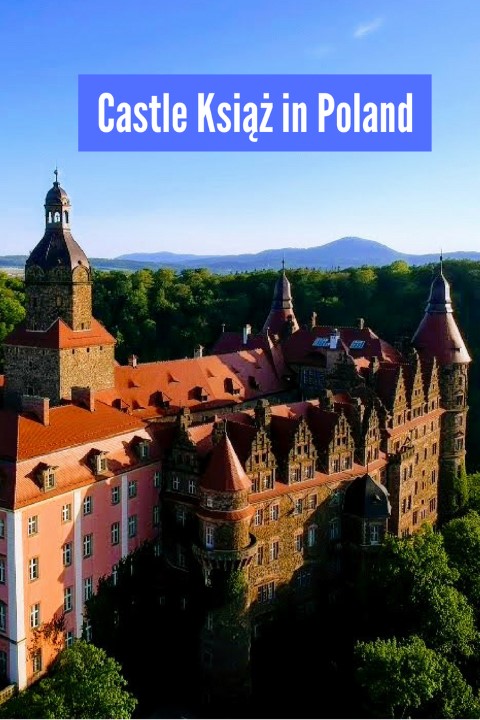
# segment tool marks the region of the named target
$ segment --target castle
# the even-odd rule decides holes
[[[240,571],[247,583],[246,609],[253,635],[274,616],[279,598],[289,596],[297,609],[308,613],[314,606],[319,579],[343,571],[335,550],[347,541],[367,553],[387,532],[402,536],[415,532],[425,522],[436,524],[439,512],[448,514],[446,492],[455,476],[464,473],[469,355],[453,315],[449,285],[440,267],[432,283],[427,308],[409,347],[401,350],[382,340],[360,319],[355,327],[329,327],[319,324],[314,312],[309,326],[301,326],[295,316],[291,288],[284,269],[280,272],[264,327],[255,335],[247,325],[241,333],[223,332],[208,356],[199,347],[192,358],[143,364],[133,355],[125,367],[114,360],[115,339],[92,315],[92,275],[89,261],[71,233],[71,202],[56,178],[45,199],[45,234],[29,256],[25,266],[26,320],[5,339],[0,425],[0,676],[22,689],[43,674],[60,647],[91,631],[83,609],[102,576],[116,574],[119,561],[150,540],[181,583],[191,571],[201,572],[206,587],[214,583],[217,571]],[[214,672],[225,659],[209,617],[203,641],[205,671]]]

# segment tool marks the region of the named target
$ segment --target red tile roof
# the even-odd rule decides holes
[[[412,341],[421,356],[435,357],[440,365],[460,363],[471,363],[471,358],[465,344],[452,313],[426,313],[419,326]]]
[[[51,408],[49,415],[50,424],[46,426],[36,419],[7,410],[0,410],[0,425],[2,429],[0,436],[0,457],[16,460],[37,457],[63,449],[107,438],[138,429],[144,428],[144,423],[139,419],[115,409],[101,402],[96,402],[94,412],[75,405],[67,405]]]
[[[115,386],[113,390],[102,391],[97,394],[98,398],[112,404],[116,401],[121,401],[132,411],[138,411],[140,415],[147,413],[149,408],[157,408],[157,414],[165,414],[169,411],[162,407],[162,402],[168,401],[170,413],[176,411],[182,407],[187,407],[193,410],[213,409],[237,404],[248,400],[282,391],[286,387],[285,382],[277,377],[274,367],[266,351],[262,349],[255,349],[221,355],[139,364],[135,367],[129,365],[115,367]]]
[[[63,349],[101,345],[112,345],[116,343],[115,339],[100,322],[92,318],[91,328],[87,330],[73,331],[63,320],[58,319],[45,331],[31,331],[26,329],[25,324],[18,325],[3,342],[7,345],[13,345],[54,349]]]
[[[227,435],[225,435],[213,448],[204,474],[201,480],[201,486],[208,490],[223,492],[251,491],[251,482],[244,470],[239,460]]]

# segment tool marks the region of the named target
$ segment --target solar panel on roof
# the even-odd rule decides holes
[[[315,339],[312,345],[314,347],[329,347],[329,338],[324,337],[320,337]]]
[[[355,350],[362,349],[365,345],[365,340],[353,340],[350,345],[350,349]]]

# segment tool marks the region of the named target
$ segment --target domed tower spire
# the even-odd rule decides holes
[[[442,417],[439,495],[439,514],[441,520],[448,519],[461,502],[457,496],[458,480],[465,474],[465,435],[468,406],[468,368],[471,358],[456,322],[454,316],[449,284],[443,272],[443,255],[441,252],[439,267],[432,283],[424,317],[412,339],[412,344],[417,350],[423,362],[437,361],[439,369],[439,380],[442,406],[446,411]]]
[[[91,326],[91,270],[87,257],[72,235],[70,229],[71,204],[68,195],[58,182],[58,168],[54,169],[55,180],[45,199],[45,233],[26,261],[25,274],[25,282],[27,298],[27,329],[32,331],[47,330],[59,317],[74,330],[88,330]]]
[[[275,284],[271,308],[262,330],[263,334],[269,332],[283,338],[300,329],[294,313],[290,282],[287,277],[285,271],[285,261],[283,257],[282,264],[282,270]]]

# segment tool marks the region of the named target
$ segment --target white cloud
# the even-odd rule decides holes
[[[377,31],[383,24],[383,18],[377,18],[369,22],[363,23],[357,26],[354,31],[353,36],[354,38],[359,39],[364,37],[372,33]]]

